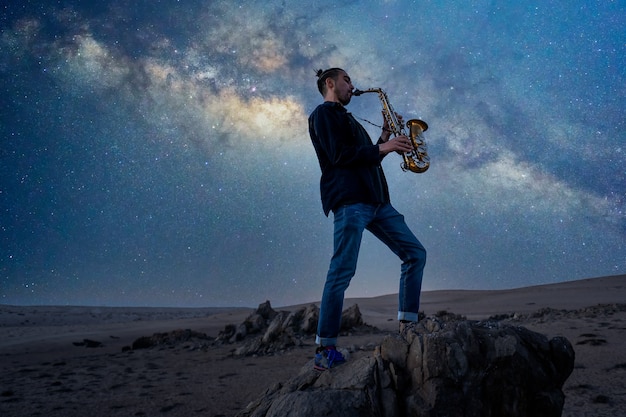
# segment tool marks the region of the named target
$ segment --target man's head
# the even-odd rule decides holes
[[[353,86],[350,78],[344,70],[340,68],[332,68],[325,70],[319,70],[315,72],[318,78],[317,82],[318,90],[327,101],[333,101],[341,103],[343,105],[347,105],[350,101],[352,94]]]

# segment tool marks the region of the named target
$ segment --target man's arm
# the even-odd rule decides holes
[[[377,165],[380,161],[380,153],[378,145],[361,145],[354,143],[350,126],[347,122],[342,121],[342,115],[333,109],[321,107],[317,110],[312,117],[311,126],[319,147],[325,154],[332,165],[349,167],[350,166]]]

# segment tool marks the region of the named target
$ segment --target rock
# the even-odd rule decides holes
[[[75,346],[83,346],[89,348],[95,348],[102,347],[105,345],[101,342],[89,339],[83,339],[83,341],[81,342],[73,342],[74,347]]]
[[[165,333],[155,333],[151,336],[144,336],[137,339],[133,342],[132,347],[133,350],[150,348],[157,346],[173,346],[181,343],[196,342],[194,343],[206,344],[209,339],[205,333],[198,332],[187,329],[184,330],[180,329]]]
[[[290,317],[288,312],[280,312],[274,316],[274,318],[269,325],[265,333],[262,338],[262,344],[268,344],[279,339],[280,337],[289,327],[285,327],[285,324],[289,325],[291,323],[285,319]]]
[[[266,326],[266,319],[259,314],[254,313],[243,323],[245,324],[249,334],[253,334],[261,332]]]
[[[270,301],[268,300],[264,303],[260,304],[256,311],[256,314],[260,315],[263,319],[268,320],[272,320],[277,313],[276,312],[271,306]]]
[[[229,342],[234,343],[243,339],[248,333],[248,328],[247,323],[243,323],[236,327],[234,334],[230,337]]]
[[[231,341],[237,330],[237,326],[233,324],[229,324],[225,326],[224,330],[220,331],[218,335],[217,340],[224,341]]]
[[[232,343],[243,342],[233,352],[235,356],[244,356],[258,354],[271,354],[295,346],[299,346],[303,344],[302,340],[308,337],[313,338],[316,332],[319,315],[319,307],[312,303],[293,312],[281,311],[275,311],[271,306],[270,301],[265,301],[239,325],[229,324],[219,334],[215,341],[217,343]],[[370,326],[367,326],[363,321],[359,308],[356,304],[342,312],[341,332],[352,331],[357,329],[378,330]]]
[[[319,308],[315,304],[311,304],[304,308],[301,323],[301,330],[307,334],[315,334],[317,330],[317,326],[319,317]]]
[[[357,327],[363,325],[363,321],[361,313],[359,308],[357,304],[350,307],[342,312],[341,329],[346,330]]]
[[[235,343],[241,341],[247,336],[265,332],[269,324],[278,314],[271,306],[270,301],[265,302],[260,304],[257,309],[252,313],[239,325],[229,324],[225,326],[224,330],[219,333],[215,341],[220,342]]]
[[[439,416],[458,417],[554,417],[561,416],[564,401],[563,384],[572,372],[574,364],[574,351],[569,341],[561,336],[551,339],[522,327],[491,321],[468,321],[457,316],[446,314],[427,318],[400,336],[387,336],[372,353],[322,373],[313,371],[309,362],[298,375],[284,384],[277,384],[239,413],[237,417],[262,417],[323,415],[328,416],[392,417],[407,416],[432,417]]]
[[[278,384],[268,389],[264,395],[249,406],[247,410],[236,415],[240,417],[296,417],[325,416],[360,417],[371,417],[378,416],[374,410],[379,409],[380,405],[376,395],[377,382],[376,380],[377,360],[371,357],[366,357],[355,360],[350,367],[346,366],[340,366],[331,372],[321,373],[312,370],[310,365],[303,369],[301,373],[285,384]]]

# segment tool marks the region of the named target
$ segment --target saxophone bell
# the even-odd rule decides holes
[[[416,173],[423,173],[430,167],[430,158],[427,153],[427,146],[424,139],[423,134],[428,128],[427,123],[419,119],[411,119],[406,122],[407,127],[409,130],[409,137],[413,146],[412,157],[409,162],[409,166],[402,166],[403,170],[409,170]]]

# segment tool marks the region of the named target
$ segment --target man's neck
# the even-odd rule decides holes
[[[324,102],[329,102],[338,104],[343,107],[344,107],[342,103],[339,100],[335,99],[328,97],[330,98],[325,98]]]
[[[335,102],[341,104],[339,101],[338,97],[334,94],[328,94],[328,95],[324,97],[324,100],[328,102]]]

